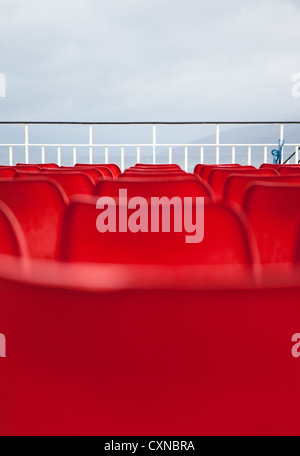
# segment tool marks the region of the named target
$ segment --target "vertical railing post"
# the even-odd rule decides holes
[[[108,164],[109,162],[109,155],[108,146],[105,146],[105,164]]]
[[[29,128],[28,124],[25,124],[25,163],[28,164],[29,162]]]
[[[58,166],[61,166],[61,146],[58,146],[57,151],[57,162]]]
[[[251,166],[252,164],[252,148],[250,144],[248,147],[248,165]]]
[[[171,145],[169,147],[169,164],[171,165],[173,162],[173,149]]]
[[[264,163],[268,163],[268,147],[266,146],[264,146]]]
[[[201,146],[200,151],[200,164],[204,164],[204,146]]]
[[[235,164],[236,162],[236,147],[234,146],[232,146],[232,164]]]
[[[41,156],[42,164],[45,164],[45,146],[42,146],[41,151]]]
[[[123,145],[121,148],[121,168],[122,174],[125,170],[125,150]]]
[[[139,144],[137,147],[137,162],[138,164],[141,163],[141,150]]]
[[[185,172],[188,172],[188,146],[185,146]]]
[[[220,162],[220,124],[216,124],[216,164],[218,165]]]
[[[155,166],[156,162],[156,149],[157,137],[157,133],[156,124],[153,124],[153,163]]]
[[[9,146],[9,166],[13,166],[13,150],[12,146]]]
[[[281,124],[280,129],[280,138],[281,144],[284,140],[284,124]],[[283,149],[285,148],[282,148],[282,159],[281,163],[284,163],[284,151]]]
[[[89,125],[89,164],[93,164],[93,125]]]
[[[77,162],[77,150],[76,146],[73,146],[73,166],[75,166]]]

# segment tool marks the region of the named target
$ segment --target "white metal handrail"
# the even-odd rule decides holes
[[[109,163],[109,149],[116,148],[120,149],[121,155],[121,166],[122,172],[125,168],[125,149],[128,147],[135,147],[137,152],[136,157],[137,162],[141,162],[141,148],[152,148],[152,161],[155,165],[157,161],[157,147],[164,147],[169,151],[168,163],[173,164],[173,149],[177,147],[184,147],[184,166],[186,171],[188,171],[189,165],[189,155],[190,149],[199,148],[199,163],[205,163],[205,149],[210,148],[215,148],[216,164],[220,164],[220,148],[231,148],[231,155],[232,163],[236,163],[236,147],[247,147],[247,163],[251,166],[253,148],[258,147],[263,148],[263,162],[268,163],[268,154],[269,148],[275,148],[279,145],[276,143],[263,144],[253,143],[222,143],[220,129],[221,125],[238,125],[242,126],[251,125],[278,125],[280,129],[279,133],[281,142],[284,140],[285,125],[300,125],[300,121],[277,122],[266,122],[95,122],[91,123],[85,122],[0,122],[0,125],[24,125],[24,143],[0,143],[0,147],[8,148],[8,153],[7,162],[11,167],[14,162],[14,148],[19,147],[24,147],[25,153],[25,163],[30,164],[29,152],[30,148],[40,148],[41,152],[41,163],[46,163],[45,151],[46,147],[55,147],[57,150],[57,164],[61,166],[62,158],[62,147],[72,148],[73,154],[73,164],[77,163],[77,153],[79,148],[88,148],[89,152],[89,163],[93,165],[94,157],[94,149],[100,147],[105,149],[105,163]],[[214,144],[176,143],[169,144],[157,142],[157,125],[211,125],[215,126],[216,132],[216,140]],[[153,139],[152,143],[131,144],[113,143],[98,143],[93,141],[93,127],[96,125],[146,125],[152,126],[152,133]],[[77,143],[38,143],[40,144],[30,142],[29,137],[29,125],[84,125],[88,126],[88,142],[79,144]],[[300,138],[298,143],[286,143],[284,147],[291,147],[295,148],[295,163],[299,162],[299,152]]]

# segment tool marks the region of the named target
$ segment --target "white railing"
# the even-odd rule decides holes
[[[47,147],[56,148],[57,152],[57,156],[56,161],[59,166],[62,162],[62,148],[71,148],[73,155],[73,164],[77,163],[77,153],[79,148],[88,148],[89,152],[89,163],[93,165],[95,148],[104,148],[105,154],[105,163],[109,163],[110,159],[110,150],[115,149],[120,149],[121,168],[123,172],[125,168],[125,152],[127,147],[136,148],[136,161],[138,164],[141,160],[141,152],[142,148],[152,148],[152,160],[153,164],[157,164],[157,150],[159,146],[168,149],[168,163],[173,164],[173,150],[180,147],[184,148],[184,168],[188,172],[190,151],[197,149],[199,154],[197,161],[202,164],[205,163],[206,149],[215,149],[215,163],[220,164],[220,152],[221,148],[230,148],[232,164],[236,162],[236,149],[239,147],[247,148],[247,164],[252,165],[253,149],[258,147],[263,150],[262,162],[266,163],[271,161],[270,150],[278,148],[278,143],[266,144],[250,143],[222,143],[220,126],[278,125],[278,136],[283,142],[286,125],[300,125],[300,121],[279,122],[279,121],[274,122],[90,122],[0,122],[0,126],[24,125],[24,143],[16,143],[0,144],[0,148],[4,148],[8,150],[7,158],[7,162],[11,167],[14,163],[14,149],[24,147],[24,160],[26,164],[30,163],[29,152],[31,148],[40,148],[40,161],[45,164],[46,158],[45,151]],[[147,125],[152,128],[152,143],[138,144],[94,143],[93,138],[94,126],[99,126],[102,125],[130,125],[134,126]],[[216,139],[215,143],[206,144],[174,143],[170,144],[157,142],[157,128],[165,125],[175,125],[179,126],[190,125],[210,125],[215,127],[216,135]],[[57,125],[73,126],[86,125],[88,129],[87,134],[88,141],[82,144],[72,143],[61,143],[39,144],[30,142],[29,129],[36,125],[50,126]],[[295,151],[295,163],[299,162],[300,130],[299,133],[299,143],[286,143],[284,147],[292,147]]]

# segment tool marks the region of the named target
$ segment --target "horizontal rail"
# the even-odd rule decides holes
[[[176,122],[158,121],[132,122],[78,122],[40,121],[0,121],[0,125],[283,125],[300,125],[300,120],[298,121],[248,121],[244,122],[234,121],[188,121]]]
[[[278,146],[278,142],[270,143],[237,143],[239,142],[226,143],[222,142],[220,126],[224,125],[239,126],[259,125],[263,126],[270,125],[276,125],[280,126],[278,133],[281,143],[284,139],[284,131],[286,125],[300,125],[300,121],[249,121],[245,122],[233,121],[222,121],[218,122],[206,121],[185,121],[179,122],[159,121],[151,122],[147,121],[135,122],[68,122],[52,121],[48,122],[44,121],[0,121],[0,125],[22,125],[24,128],[24,142],[14,143],[0,143],[0,148],[8,148],[7,162],[12,165],[14,161],[15,152],[16,148],[24,148],[24,158],[26,164],[30,163],[30,149],[37,148],[41,148],[41,162],[46,163],[46,148],[57,148],[57,154],[56,163],[61,165],[64,153],[63,148],[72,148],[73,164],[76,164],[78,158],[77,149],[84,148],[88,148],[88,161],[91,165],[94,161],[94,150],[97,148],[105,148],[105,163],[109,163],[109,149],[116,148],[120,149],[120,161],[122,172],[125,168],[126,149],[131,148],[136,148],[136,162],[141,163],[141,148],[152,148],[152,156],[151,160],[153,164],[157,163],[157,148],[164,148],[168,151],[169,163],[173,163],[173,149],[178,148],[184,148],[182,159],[183,166],[186,171],[190,170],[189,162],[191,159],[200,163],[205,163],[205,150],[215,148],[215,163],[219,164],[221,160],[222,149],[227,148],[231,148],[231,157],[232,163],[235,163],[238,152],[237,148],[248,148],[245,152],[243,161],[247,161],[249,165],[253,163],[253,149],[262,148],[262,161],[268,163],[270,148],[276,149]],[[163,143],[158,141],[158,125],[174,125],[178,126],[195,125],[213,125],[215,128],[215,142],[207,143],[193,143],[189,142],[183,143]],[[81,125],[88,126],[87,137],[87,141],[82,143],[40,143],[30,141],[29,127],[33,125],[38,125],[49,126],[54,125],[73,126],[77,126]],[[94,126],[129,126],[152,125],[152,142],[142,143],[100,143],[94,142]],[[290,143],[286,141],[285,147],[293,147],[295,150],[295,162],[298,163],[300,138],[298,143]],[[199,157],[197,158],[194,153],[195,148],[199,148]],[[284,161],[284,151],[282,154],[282,161]],[[193,149],[193,155],[188,152]]]

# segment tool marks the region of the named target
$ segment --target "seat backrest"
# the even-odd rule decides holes
[[[210,172],[208,179],[208,183],[213,190],[217,198],[222,198],[225,184],[228,177],[234,174],[246,174],[256,176],[254,175],[261,176],[270,175],[275,176],[279,176],[276,170],[268,169],[264,170],[260,170],[244,167],[238,169],[215,169]]]
[[[99,180],[105,179],[106,175],[108,178],[112,178],[112,175],[110,171],[104,172],[100,171],[99,169],[86,167],[61,167],[59,171],[59,172],[63,171],[66,172],[77,173],[79,172],[88,176],[91,178],[94,184],[97,184]]]
[[[263,163],[260,167],[260,169],[274,169],[276,170],[283,165],[279,164],[275,164]]]
[[[241,168],[241,165],[237,164],[218,165],[213,164],[211,165],[202,165],[199,172],[200,177],[205,181],[207,181],[210,173],[213,169],[233,168]]]
[[[44,169],[40,174],[36,176],[30,175],[32,179],[36,178],[37,179],[41,177],[49,179],[58,183],[63,189],[65,193],[69,198],[75,195],[92,195],[94,191],[94,183],[90,177],[82,172],[57,170],[49,171]],[[21,173],[17,173],[15,177],[18,179],[27,179],[29,175],[25,172]]]
[[[20,225],[17,219],[9,207],[0,200],[0,254],[10,255],[17,256],[27,256],[28,252],[26,240],[24,234]]]
[[[246,190],[243,202],[242,207],[247,216],[255,235],[262,263],[283,263],[292,261],[292,253],[294,234],[298,218],[300,214],[300,185],[290,184],[252,183]]]
[[[300,175],[300,166],[284,165],[286,166],[281,166],[276,170],[278,171],[280,175],[296,175],[296,174]]]
[[[157,197],[161,197],[165,196],[169,198],[178,196],[181,197],[205,197],[211,199],[213,196],[209,187],[199,180],[192,179],[183,177],[178,179],[159,179],[159,181],[145,178],[143,179],[128,179],[122,178],[115,181],[100,181],[95,188],[94,196],[105,196],[118,197],[120,190],[125,189],[127,190],[129,198],[140,196],[146,198]]]
[[[132,172],[133,173],[124,173],[117,179],[121,181],[126,180],[133,180],[142,182],[146,180],[151,181],[161,182],[163,180],[173,181],[191,180],[199,182],[199,181],[204,182],[200,177],[194,174],[184,173],[185,174],[179,173],[174,173],[170,174],[166,173],[158,173],[160,172],[148,174],[143,175]],[[206,183],[203,185],[207,185]]]
[[[162,232],[162,221],[161,219],[159,233],[152,229],[152,211],[158,208],[153,202],[145,207],[140,220],[143,226],[142,231],[135,232],[130,228],[119,230],[119,213],[127,212],[126,221],[130,226],[130,221],[135,211],[127,208],[127,203],[123,201],[116,203],[116,232],[98,232],[96,226],[96,221],[103,211],[96,210],[97,197],[90,201],[82,198],[72,202],[66,213],[61,242],[61,260],[74,262],[110,263],[133,264],[161,264],[178,265],[182,264],[205,265],[227,264],[244,266],[248,268],[255,262],[254,243],[248,230],[246,221],[230,208],[219,204],[206,203],[204,210],[204,221],[200,216],[195,222],[200,231],[201,223],[204,223],[204,239],[198,231],[196,243],[187,243],[187,231],[183,228],[182,232],[175,232],[174,225],[175,209],[171,210],[172,221],[169,230]],[[177,213],[177,223],[180,217],[181,226],[186,226],[183,217],[184,211]],[[141,220],[145,215],[147,219]]]
[[[16,170],[15,168],[11,167],[0,167],[0,178],[11,178],[15,176]]]
[[[136,169],[151,170],[170,170],[174,169],[177,170],[181,170],[181,168],[179,165],[175,164],[159,164],[155,165],[151,164],[136,164],[135,167]]]
[[[0,180],[0,200],[4,202],[11,210],[19,221],[27,241],[30,256],[37,258],[54,259],[57,257],[58,240],[63,215],[67,206],[67,199],[61,187],[53,181],[42,179],[32,178],[34,179],[24,179]]]
[[[227,178],[224,188],[223,195],[223,200],[229,202],[233,202],[238,204],[241,206],[243,201],[244,195],[246,190],[249,185],[255,182],[266,182],[273,183],[274,185],[282,183],[299,184],[300,186],[300,176],[275,176],[243,175],[233,174]]]
[[[158,179],[162,179],[179,178],[177,179],[186,178],[195,180],[199,179],[199,177],[193,174],[189,174],[181,171],[163,172],[165,171],[149,172],[137,172],[133,170],[129,170],[127,171],[126,171],[121,175],[119,179],[122,178],[130,179],[131,178],[143,179],[145,178],[152,179],[150,178]]]
[[[116,178],[120,176],[122,174],[120,168],[115,164],[92,164],[94,165],[86,164],[81,164],[79,163],[74,166],[76,167],[92,167],[100,170],[100,171],[104,168],[106,168],[111,171],[112,175]]]
[[[30,167],[32,166],[40,168],[57,169],[59,169],[59,166],[57,164],[53,163],[35,164],[27,165],[22,163],[18,163],[17,166],[20,167],[20,166],[25,167]]]
[[[17,164],[16,167],[17,171],[25,171],[39,173],[41,169],[39,166],[33,165],[25,165]]]

